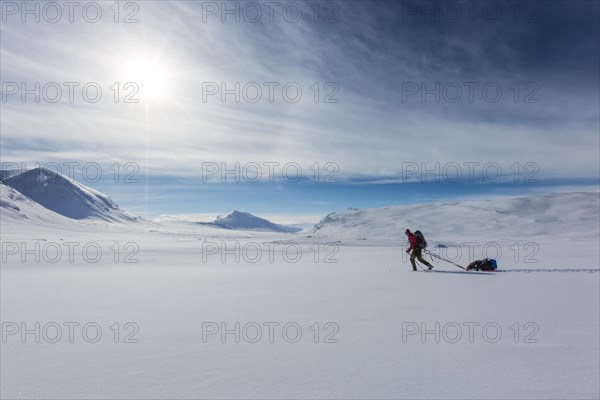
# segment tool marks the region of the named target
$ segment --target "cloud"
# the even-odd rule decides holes
[[[137,162],[145,173],[157,175],[196,176],[202,162],[298,162],[307,168],[315,162],[336,162],[342,178],[391,176],[401,173],[402,162],[434,163],[492,161],[508,166],[515,162],[536,162],[543,176],[598,176],[599,123],[598,118],[598,4],[594,2],[534,2],[533,22],[515,21],[508,3],[499,3],[506,18],[493,22],[482,17],[481,11],[491,3],[479,2],[473,22],[464,16],[459,22],[429,20],[408,6],[435,7],[435,2],[336,2],[337,9],[321,9],[317,23],[309,3],[296,3],[304,7],[303,19],[292,23],[277,11],[271,24],[265,13],[258,23],[220,19],[223,15],[207,15],[201,2],[140,2],[137,24],[115,24],[108,13],[97,25],[85,21],[27,24],[12,20],[2,24],[2,82],[97,82],[103,89],[102,101],[93,104],[81,99],[48,103],[21,102],[17,95],[2,105],[2,161],[58,161]],[[122,85],[122,60],[145,54],[169,70],[168,91],[162,100],[135,104],[115,103],[110,86],[117,81]],[[223,104],[220,93],[203,102],[203,91],[208,83],[225,84],[226,88],[261,87],[262,99],[254,104],[242,96],[238,104],[231,93]],[[294,82],[302,89],[302,98],[296,103],[284,100],[283,85]],[[268,101],[269,82],[276,82],[273,102]],[[497,87],[503,92],[496,102],[489,98]],[[336,23],[322,23],[333,10]],[[458,87],[463,92],[460,100],[453,102]],[[465,12],[465,2],[453,2]],[[323,102],[328,95],[338,103]],[[468,98],[474,81],[473,102]],[[423,88],[434,92],[422,96]]]

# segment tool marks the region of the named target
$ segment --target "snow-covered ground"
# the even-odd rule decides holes
[[[295,234],[233,230],[184,222],[158,223],[142,220],[109,222],[99,218],[73,220],[50,211],[2,184],[1,226],[2,245],[1,282],[1,398],[328,398],[380,399],[417,398],[540,398],[597,399],[600,395],[600,274],[598,193],[578,193],[444,204],[397,206],[373,210],[352,210],[327,217],[315,228]],[[436,262],[433,273],[412,272],[404,250],[404,228],[423,229],[432,250],[461,264],[486,255],[498,258],[500,271],[493,273],[464,272],[448,263]]]

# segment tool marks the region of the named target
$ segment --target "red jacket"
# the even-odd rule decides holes
[[[418,247],[418,245],[417,241],[415,237],[412,232],[408,235],[409,245],[409,249],[408,247],[407,251],[410,251]]]

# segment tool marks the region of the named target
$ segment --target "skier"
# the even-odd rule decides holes
[[[422,235],[418,236],[423,240],[419,240],[409,229],[405,229],[405,233],[408,238],[409,242],[409,246],[406,251],[410,256],[410,261],[413,267],[413,271],[417,271],[415,260],[415,258],[422,263],[427,266],[430,271],[434,267],[432,265],[422,258],[422,249],[427,245],[422,242],[426,243]],[[416,233],[421,233],[417,231]]]

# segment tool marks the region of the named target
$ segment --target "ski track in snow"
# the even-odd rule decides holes
[[[545,273],[549,272],[554,273],[596,273],[600,272],[600,269],[578,268],[559,268],[555,269],[525,269],[503,270],[498,270],[494,272],[506,273],[510,272],[529,273]]]

